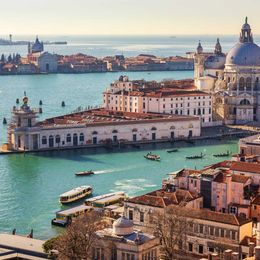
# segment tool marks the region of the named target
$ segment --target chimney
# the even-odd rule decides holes
[[[256,246],[255,249],[255,260],[260,260],[260,246]]]
[[[232,260],[231,255],[232,257],[232,250],[228,249],[224,251],[224,260]]]
[[[219,254],[215,253],[212,253],[210,256],[210,260],[220,260]]]
[[[249,257],[252,257],[254,254],[255,243],[253,242],[249,242]]]
[[[230,255],[232,256],[231,259],[234,260],[239,260],[240,258],[239,257],[239,253],[235,252],[234,252]]]

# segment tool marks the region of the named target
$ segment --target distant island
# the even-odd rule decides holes
[[[33,42],[23,40],[17,41],[13,41],[12,39],[12,35],[9,35],[9,39],[0,39],[0,45],[28,45],[30,43],[32,44]],[[46,41],[44,42],[43,43],[43,44],[48,45],[67,45],[67,41],[53,41],[55,42],[50,41]]]

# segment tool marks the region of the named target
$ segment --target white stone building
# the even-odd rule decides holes
[[[199,44],[195,58],[195,64],[194,77],[196,86],[201,90],[213,94],[213,113],[217,120],[223,120],[224,123],[235,124],[248,123],[260,120],[260,86],[259,82],[260,76],[260,47],[254,43],[250,25],[248,24],[247,18],[241,30],[239,41],[226,55],[222,53],[221,47],[218,40],[214,53],[204,53],[201,44]]]
[[[175,115],[149,114],[111,111],[102,109],[98,109],[64,115],[48,119],[41,122],[37,122],[37,111],[28,107],[28,97],[23,98],[24,104],[19,108],[14,107],[12,121],[8,130],[8,141],[9,149],[14,150],[34,150],[49,149],[74,148],[95,145],[118,145],[119,143],[134,142],[148,142],[165,141],[175,139],[182,139],[199,136],[201,132],[200,119],[197,117]]]
[[[45,52],[41,54],[38,59],[38,66],[40,70],[41,73],[53,73],[57,72],[58,64],[58,60],[57,55],[48,53],[49,52]]]
[[[159,259],[160,255],[160,242],[158,238],[150,234],[144,233],[134,229],[133,222],[124,217],[122,217],[114,221],[113,228],[107,228],[96,232],[98,239],[93,248],[93,259],[98,260],[118,259],[116,260],[139,260],[144,259],[151,260],[155,260]]]
[[[128,77],[120,77],[120,79],[111,84],[111,85],[103,94],[103,103],[105,109],[117,111],[141,113],[153,113],[170,114],[181,115],[196,116],[200,117],[202,126],[212,126],[212,104],[211,95],[205,92],[192,89],[181,89],[181,85],[179,88],[161,87],[156,88],[135,86],[133,82],[129,81]]]

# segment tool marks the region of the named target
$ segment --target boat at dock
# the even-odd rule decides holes
[[[103,208],[107,206],[122,202],[126,197],[125,193],[123,191],[119,191],[119,192],[110,193],[94,197],[90,198],[85,200],[85,204],[96,208]]]
[[[63,210],[56,212],[56,216],[53,220],[52,218],[52,225],[61,226],[61,227],[65,227],[69,224],[70,224],[73,219],[80,215],[84,214],[93,210],[93,208],[92,206],[88,206],[83,204],[79,206]]]
[[[76,188],[75,188],[71,190],[60,195],[60,203],[65,204],[73,202],[79,200],[92,194],[93,190],[91,186],[81,186]]]
[[[74,174],[77,176],[87,176],[95,174],[92,170],[88,170],[90,171],[84,171],[76,173]]]
[[[186,156],[186,159],[203,159],[205,156],[205,154],[201,153],[200,155]]]
[[[214,157],[227,157],[231,155],[231,151],[228,151],[225,153],[213,154]]]
[[[178,150],[176,147],[175,149],[167,150],[167,153],[171,153],[179,151]]]
[[[148,153],[145,155],[144,154],[144,158],[149,159],[147,160],[160,161],[160,156],[155,154],[153,154],[150,152]]]

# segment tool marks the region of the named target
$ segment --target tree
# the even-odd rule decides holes
[[[103,220],[101,214],[93,211],[85,214],[76,218],[74,222],[68,227],[64,234],[60,236],[55,243],[54,249],[58,250],[58,259],[63,260],[79,260],[77,259],[86,260],[91,259],[92,249],[96,242],[98,238],[96,235],[96,231],[102,229],[106,227],[108,223]]]
[[[3,53],[1,56],[1,62],[4,63],[5,63],[6,59],[5,61],[5,57]]]
[[[156,215],[154,219],[155,229],[155,234],[159,236],[162,245],[161,250],[162,248],[162,253],[167,260],[180,259],[184,259],[180,257],[183,256],[187,253],[186,247],[187,235],[190,229],[192,229],[193,222],[186,217],[186,212],[190,209],[179,206],[180,207],[174,206],[170,206],[165,208],[164,212]]]

